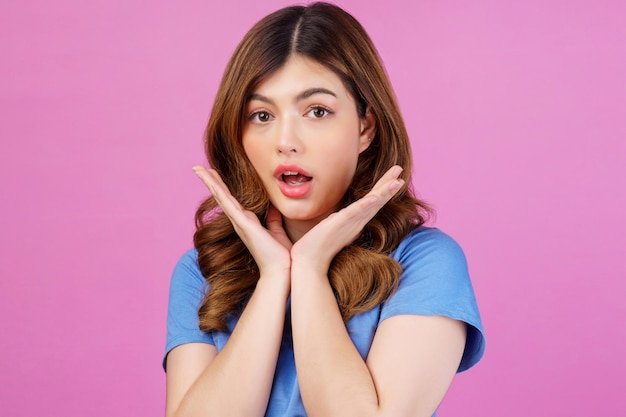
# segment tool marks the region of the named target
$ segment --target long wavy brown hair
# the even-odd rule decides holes
[[[410,187],[411,151],[407,132],[392,88],[378,54],[365,30],[350,14],[331,4],[315,3],[308,6],[292,6],[274,12],[257,23],[240,42],[228,64],[216,97],[205,134],[205,149],[210,165],[217,170],[236,199],[264,223],[270,200],[244,151],[241,140],[247,100],[261,82],[284,65],[290,55],[297,54],[321,63],[339,76],[356,102],[359,115],[363,118],[368,107],[375,118],[377,130],[370,146],[360,154],[354,178],[342,201],[344,207],[364,196],[390,167],[397,164],[403,167],[402,177],[406,185],[377,214],[366,226],[359,237],[336,255],[329,269],[329,280],[335,294],[344,321],[385,301],[397,288],[402,269],[389,255],[412,229],[424,223],[429,210],[426,204],[415,197]],[[253,258],[213,198],[209,196],[197,210],[194,243],[198,253],[198,266],[210,286],[199,309],[200,328],[205,331],[226,330],[229,318],[240,314],[259,280],[259,270]]]

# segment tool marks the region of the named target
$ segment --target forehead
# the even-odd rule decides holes
[[[296,95],[303,91],[313,88],[325,88],[334,92],[338,97],[351,97],[339,76],[331,70],[318,62],[309,58],[298,55],[291,55],[285,64],[258,84],[253,93],[271,97]]]

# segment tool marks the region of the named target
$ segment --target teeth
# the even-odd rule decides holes
[[[298,175],[298,172],[292,171],[286,171],[282,174],[285,175],[289,176],[294,175]]]

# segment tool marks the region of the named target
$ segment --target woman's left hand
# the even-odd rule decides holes
[[[303,236],[292,246],[291,253],[292,263],[297,263],[317,270],[325,275],[328,271],[331,261],[338,252],[357,238],[365,226],[376,214],[402,187],[404,181],[398,178],[403,169],[399,166],[394,166],[386,172],[367,195],[341,210],[332,214],[319,223]]]

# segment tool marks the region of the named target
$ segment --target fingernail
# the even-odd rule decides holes
[[[395,168],[394,166],[393,174],[396,178],[397,177],[402,173],[403,169],[401,166],[396,166]]]

